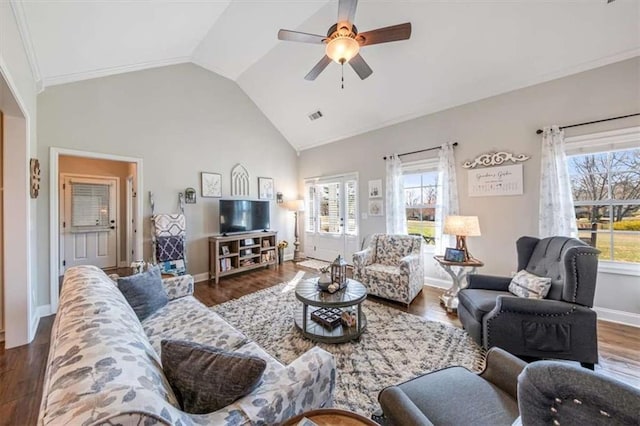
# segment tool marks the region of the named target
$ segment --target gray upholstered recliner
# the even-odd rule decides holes
[[[577,239],[564,237],[552,237],[541,239],[530,237],[522,237],[517,241],[518,271],[525,269],[532,274],[551,278],[551,288],[546,299],[531,299],[516,297],[507,290],[512,278],[470,274],[468,286],[459,292],[458,315],[465,330],[486,349],[498,346],[515,355],[539,358],[553,358],[575,360],[590,368],[598,361],[596,320],[596,312],[592,310],[596,281],[599,250],[591,247]]]

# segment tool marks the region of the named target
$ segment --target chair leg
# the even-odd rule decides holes
[[[580,363],[582,367],[593,371],[594,369],[594,364],[592,363],[586,363],[582,362]]]

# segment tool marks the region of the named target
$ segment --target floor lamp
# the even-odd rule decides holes
[[[301,261],[305,259],[304,253],[300,249],[299,232],[298,213],[304,211],[304,200],[294,200],[286,203],[288,210],[293,211],[295,224],[294,225],[294,235],[295,239],[294,244],[294,254],[293,261],[297,262]]]

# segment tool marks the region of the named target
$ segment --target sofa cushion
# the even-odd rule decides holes
[[[484,315],[491,311],[496,306],[496,300],[499,295],[503,295],[511,297],[516,297],[512,294],[505,291],[501,291],[478,289],[463,289],[458,294],[459,301],[473,317],[476,321],[481,322]]]
[[[215,348],[191,342],[175,340],[163,340],[161,344],[163,369],[182,407],[186,412],[194,414],[203,414],[215,411],[228,405],[234,401],[247,394],[258,385],[267,364],[263,359],[245,354],[221,351]]]
[[[542,299],[546,297],[551,287],[551,278],[538,276],[534,274],[530,273],[525,270],[520,270],[512,279],[508,288],[511,293],[519,297],[534,299]]]
[[[163,285],[159,267],[154,267],[145,272],[125,277],[118,278],[118,287],[136,314],[139,320],[142,321],[154,312],[168,303],[169,299]]]
[[[186,340],[204,345],[215,347],[222,350],[233,351],[250,341],[247,337],[227,323],[224,319],[191,296],[187,296],[172,301],[145,320],[143,326],[150,342],[159,355],[161,351],[161,343],[162,339],[173,340]]]
[[[400,268],[396,265],[386,265],[378,263],[375,263],[370,265],[366,266],[365,271],[366,276],[369,278],[375,279],[388,282],[399,282],[400,272]]]
[[[434,424],[445,424],[456,425],[469,423],[469,413],[474,413],[473,425],[509,425],[518,417],[518,409],[517,402],[506,393],[482,378],[462,367],[451,367],[418,377],[398,386],[409,398],[422,413]]]

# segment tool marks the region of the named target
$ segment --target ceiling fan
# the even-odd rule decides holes
[[[360,47],[389,42],[409,39],[411,34],[411,23],[400,24],[369,31],[360,34],[353,22],[357,5],[357,0],[339,0],[337,23],[330,27],[325,36],[281,29],[278,33],[278,39],[282,40],[315,44],[326,44],[325,55],[311,70],[304,78],[313,82],[332,60],[342,65],[348,62],[362,80],[370,76],[373,71],[359,53]]]

